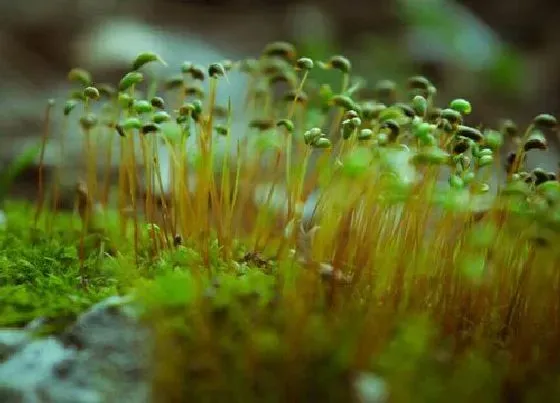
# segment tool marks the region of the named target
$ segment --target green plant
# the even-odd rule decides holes
[[[65,119],[76,106],[83,105],[85,179],[78,192],[82,224],[79,251],[73,258],[84,288],[90,267],[112,267],[115,287],[134,292],[145,309],[145,323],[154,330],[157,358],[154,382],[154,401],[219,401],[226,395],[233,401],[359,401],[360,390],[355,379],[370,379],[362,374],[372,372],[386,381],[391,402],[450,400],[506,401],[505,393],[519,393],[522,399],[554,388],[546,384],[531,389],[529,376],[538,370],[555,378],[558,357],[548,354],[560,348],[560,279],[558,251],[560,187],[556,173],[525,170],[525,155],[547,147],[544,134],[558,126],[553,115],[537,115],[521,138],[511,124],[495,129],[469,125],[470,101],[460,98],[438,107],[436,87],[425,77],[411,76],[404,85],[384,80],[370,86],[352,75],[352,63],[340,54],[322,62],[299,56],[291,44],[280,42],[269,45],[258,59],[219,62],[204,68],[187,62],[165,83],[143,77],[142,64],[162,60],[156,54],[140,55],[114,91],[102,91],[82,69],[73,70],[79,88],[65,106]],[[217,89],[235,71],[250,76],[245,105],[218,105]],[[98,156],[111,154],[110,136],[117,138],[120,152],[116,202],[107,196],[112,184],[96,169]],[[337,70],[341,86],[334,88],[313,80],[313,69]],[[495,189],[489,179],[505,170],[500,155],[505,144],[518,150],[505,161],[507,177]],[[248,119],[244,133],[233,133],[233,122],[245,109]],[[90,114],[92,102],[105,104],[103,119]],[[169,164],[169,187],[163,187],[161,164]],[[166,149],[169,161],[160,161],[161,149]],[[227,151],[218,157],[218,146]]]

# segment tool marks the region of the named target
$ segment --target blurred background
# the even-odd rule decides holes
[[[560,115],[560,3],[550,0],[471,0],[467,1],[437,0],[244,0],[0,0],[0,163],[5,164],[30,141],[40,137],[45,106],[49,97],[64,102],[67,88],[66,75],[70,68],[80,66],[92,71],[96,82],[116,82],[133,57],[140,51],[152,50],[162,54],[172,68],[187,60],[203,64],[228,58],[235,59],[257,56],[267,42],[285,40],[296,44],[302,55],[322,60],[337,52],[351,58],[356,72],[372,82],[383,77],[400,81],[413,74],[424,74],[438,86],[440,104],[460,96],[471,100],[475,108],[468,123],[496,126],[501,118],[512,118],[523,127],[539,112]],[[558,157],[554,146],[547,169],[555,168]]]

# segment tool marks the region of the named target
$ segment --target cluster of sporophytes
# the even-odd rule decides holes
[[[217,62],[205,67],[186,61],[168,81],[151,80],[145,65],[163,62],[157,54],[141,53],[116,86],[95,84],[89,72],[75,68],[68,76],[76,86],[63,110],[65,122],[79,118],[81,133],[66,134],[84,137],[84,180],[80,183],[76,204],[81,216],[80,259],[87,261],[86,239],[93,233],[106,232],[100,246],[143,279],[136,289],[146,305],[146,318],[155,330],[157,359],[154,383],[155,401],[220,401],[225,395],[232,401],[351,401],[369,385],[355,385],[360,374],[371,372],[385,379],[391,402],[464,400],[498,401],[513,392],[530,402],[554,392],[560,347],[560,256],[555,248],[560,230],[560,185],[556,173],[525,169],[526,154],[547,150],[546,134],[556,128],[556,118],[547,114],[537,115],[524,131],[509,121],[496,128],[475,127],[467,122],[472,107],[465,98],[438,105],[436,88],[426,77],[413,77],[401,85],[387,80],[369,85],[353,75],[351,62],[339,54],[324,62],[301,57],[289,43],[272,43],[255,59]],[[235,70],[248,77],[245,105],[218,104],[217,90]],[[56,180],[49,199],[41,193],[37,212],[43,213],[48,232],[60,196]],[[337,81],[327,85],[314,79],[316,70],[327,72]],[[247,118],[243,131],[233,133],[234,122]],[[110,171],[118,156],[116,181]],[[53,200],[54,209],[43,209],[47,200]],[[227,150],[216,159],[217,147]]]

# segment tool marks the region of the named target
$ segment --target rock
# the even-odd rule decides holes
[[[0,401],[4,403],[20,402],[25,403],[53,402],[62,403],[77,403],[146,402],[150,401],[150,391],[148,377],[151,364],[149,334],[138,322],[138,311],[132,306],[130,297],[112,297],[94,306],[79,317],[77,321],[65,331],[59,339],[51,336],[44,339],[27,342],[29,331],[23,330],[11,334],[7,331],[0,332],[0,350],[5,343],[7,351],[12,351],[11,356],[4,362],[0,364]],[[3,334],[7,340],[3,344]]]
[[[387,385],[385,381],[377,375],[368,372],[364,372],[356,375],[354,382],[354,389],[357,396],[357,401],[361,403],[386,403],[389,399],[389,395]]]
[[[75,354],[72,350],[68,350],[56,339],[51,337],[43,340],[37,340],[25,345],[22,349],[16,352],[6,361],[0,367],[0,401],[7,403],[16,402],[34,403],[43,401],[40,396],[41,391],[45,385],[51,382],[55,371],[55,367],[66,359],[71,359]]]
[[[19,348],[23,345],[27,343],[31,340],[29,332],[21,329],[0,329],[0,362],[4,361],[8,356]]]

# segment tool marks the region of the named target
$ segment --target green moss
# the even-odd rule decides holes
[[[558,252],[554,248],[560,237],[557,175],[540,170],[525,172],[525,153],[547,148],[543,135],[557,125],[555,117],[540,114],[537,143],[532,124],[522,138],[495,139],[500,132],[467,126],[470,101],[460,98],[452,102],[453,109],[436,107],[436,89],[425,77],[411,77],[404,92],[393,81],[380,81],[363,94],[364,81],[352,75],[350,61],[339,55],[314,64],[340,81],[340,85],[327,85],[297,66],[294,47],[278,42],[259,59],[228,65],[227,74],[205,76],[203,67],[189,65],[161,91],[138,71],[143,63],[161,60],[155,54],[145,53],[122,78],[118,92],[109,93],[104,118],[83,126],[85,180],[77,191],[78,216],[20,204],[7,203],[8,224],[0,236],[0,325],[21,326],[38,317],[46,317],[54,325],[44,331],[56,332],[82,311],[107,296],[133,293],[155,338],[154,402],[203,401],[261,402],[370,401],[358,395],[386,387],[391,402],[504,401],[514,394],[522,401],[533,401],[554,391],[558,358],[545,355],[560,348]],[[242,142],[232,135],[232,104],[217,114],[216,91],[236,68],[250,76],[245,108],[252,113]],[[119,183],[105,183],[95,170],[96,156],[117,153],[100,140],[119,136]],[[517,153],[507,158],[505,185],[491,190],[489,178],[504,169],[497,164],[501,146],[517,147]],[[170,186],[164,198],[158,197],[161,168],[157,144],[170,154]],[[92,102],[106,102],[91,87],[85,100],[83,87],[75,90],[87,113]],[[319,194],[312,215],[304,216],[304,202],[311,191]],[[294,87],[278,99],[278,82]],[[218,161],[215,144],[230,146]],[[186,89],[207,82],[208,92]],[[190,136],[197,137],[192,147],[183,147]],[[78,83],[89,86],[92,78],[84,76]],[[533,383],[537,371],[547,374]],[[140,144],[140,156],[132,151]],[[98,200],[104,209],[93,208]]]
[[[62,317],[70,320],[96,302],[117,293],[117,284],[114,271],[93,256],[86,261],[84,274],[87,286],[83,286],[82,275],[76,246],[77,232],[69,229],[70,218],[66,216],[59,217],[58,228],[66,228],[49,234],[40,229],[33,229],[34,208],[29,204],[6,203],[7,225],[0,235],[0,326],[21,326],[36,318],[55,319]]]

